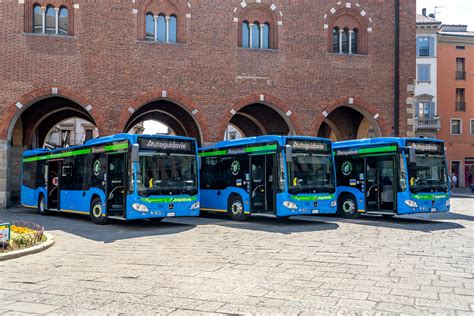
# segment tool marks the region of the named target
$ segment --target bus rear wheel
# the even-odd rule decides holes
[[[359,217],[359,215],[360,215],[358,211],[357,202],[353,196],[348,194],[343,196],[340,200],[338,212],[341,217],[354,219]]]
[[[243,221],[247,219],[248,215],[244,213],[244,207],[243,202],[241,197],[237,195],[235,195],[230,198],[229,197],[228,206],[228,213],[230,217],[234,220],[239,221]]]
[[[43,194],[40,194],[40,196],[38,202],[38,208],[39,214],[44,216],[47,215],[48,215],[48,211],[46,207],[45,199]]]
[[[92,222],[99,225],[103,225],[107,223],[107,218],[108,217],[103,214],[103,206],[100,199],[96,198],[92,200],[90,211],[90,215]]]

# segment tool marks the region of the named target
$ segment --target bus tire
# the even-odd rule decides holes
[[[103,216],[103,206],[101,202],[100,198],[97,197],[92,200],[90,210],[90,215],[92,222],[99,225],[103,225],[107,223],[107,216]]]
[[[354,219],[359,217],[360,215],[358,211],[357,201],[356,201],[355,197],[351,194],[344,194],[340,199],[338,205],[338,213],[341,217],[346,218]]]
[[[241,221],[245,221],[248,217],[248,215],[244,213],[244,205],[242,199],[239,195],[233,195],[229,198],[228,203],[228,215],[233,219],[231,220]]]
[[[42,216],[48,215],[48,211],[46,207],[45,199],[43,194],[40,194],[38,201],[38,210],[40,215],[44,215]]]

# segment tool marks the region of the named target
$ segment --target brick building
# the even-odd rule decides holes
[[[42,144],[49,130],[63,120],[73,117],[85,119],[96,125],[101,135],[126,131],[144,120],[151,119],[161,121],[177,134],[196,137],[200,143],[210,143],[223,139],[229,124],[246,136],[265,134],[291,134],[316,135],[340,139],[370,136],[406,135],[413,131],[412,95],[415,76],[415,0],[388,1],[290,0],[122,0],[112,1],[72,0],[3,0],[0,6],[0,86],[2,91],[0,98],[0,205],[17,200],[19,189],[19,158],[22,151],[34,144]]]

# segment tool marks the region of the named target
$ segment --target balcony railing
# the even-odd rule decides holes
[[[422,117],[424,118],[416,118],[415,120],[416,124],[415,127],[417,130],[424,129],[429,129],[438,130],[441,128],[440,119],[437,117],[432,117],[426,118]]]
[[[423,57],[427,57],[430,56],[430,52],[429,48],[420,48],[419,51],[419,56]]]
[[[464,71],[455,71],[455,74],[456,80],[466,80],[466,72]]]
[[[456,102],[456,111],[466,111],[466,102]]]

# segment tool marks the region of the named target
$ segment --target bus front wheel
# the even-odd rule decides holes
[[[100,199],[98,198],[94,198],[91,204],[90,215],[92,222],[99,225],[103,225],[107,223],[107,218],[103,213],[103,206]]]
[[[358,218],[360,214],[359,214],[356,200],[352,195],[346,194],[348,195],[344,195],[340,200],[340,203],[338,203],[339,207],[339,215],[343,217],[344,218],[349,218],[353,219]]]
[[[228,213],[230,217],[234,220],[239,221],[243,221],[247,219],[248,217],[249,216],[244,213],[244,207],[243,202],[241,197],[237,195],[235,195],[230,198],[229,197],[228,206]]]
[[[48,213],[46,206],[45,199],[43,194],[41,194],[38,201],[38,210],[40,215],[47,215]]]

